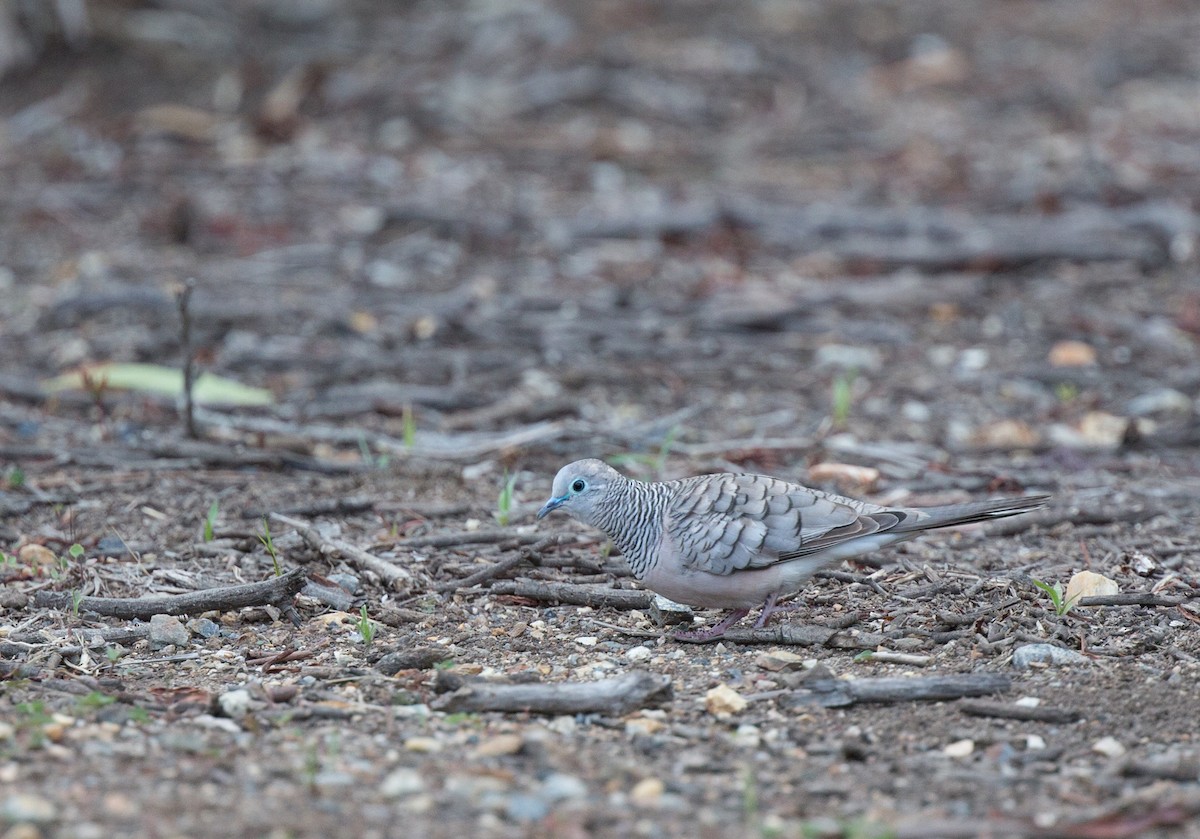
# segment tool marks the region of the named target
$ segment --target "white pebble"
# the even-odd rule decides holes
[[[628,660],[636,662],[648,660],[652,656],[652,651],[648,648],[644,646],[635,646],[626,651],[624,655]]]
[[[969,739],[962,739],[946,745],[943,749],[943,754],[952,758],[963,758],[972,754],[975,749],[975,744],[973,740]]]
[[[1126,753],[1126,748],[1117,740],[1114,737],[1106,736],[1095,742],[1092,747],[1093,751],[1111,758],[1120,757]]]

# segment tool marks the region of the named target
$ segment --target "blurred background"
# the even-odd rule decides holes
[[[181,354],[174,284],[195,277],[192,342],[203,368],[271,391],[287,418],[342,422],[399,436],[408,405],[417,430],[443,434],[535,428],[532,438],[567,451],[657,448],[669,431],[680,450],[753,461],[750,440],[818,437],[832,429],[947,448],[1109,447],[1170,424],[1187,426],[1196,393],[1200,292],[1195,275],[1195,201],[1200,173],[1200,14],[1191,3],[1053,2],[546,2],[406,3],[312,0],[5,3],[0,8],[0,284],[4,299],[0,361],[10,417],[40,402],[38,381],[88,362],[172,362]],[[127,422],[154,424],[142,400]]]

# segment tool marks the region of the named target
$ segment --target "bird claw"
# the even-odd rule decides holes
[[[738,609],[730,612],[719,622],[708,629],[693,631],[683,631],[674,633],[670,636],[673,640],[694,643],[701,643],[717,639],[723,636],[727,630],[749,613],[749,609]]]

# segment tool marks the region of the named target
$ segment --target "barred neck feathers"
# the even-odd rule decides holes
[[[605,532],[621,551],[636,578],[642,579],[654,563],[662,532],[663,514],[666,504],[666,487],[660,483],[649,484],[633,480],[626,480],[610,487],[603,501],[596,506],[593,524]]]

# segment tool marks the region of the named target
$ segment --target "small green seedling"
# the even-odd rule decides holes
[[[512,500],[516,479],[516,475],[510,475],[506,472],[503,484],[497,500],[497,509],[494,516],[499,525],[503,527],[509,524]]]
[[[1075,384],[1068,382],[1061,382],[1056,385],[1055,390],[1056,397],[1061,403],[1066,404],[1073,402],[1079,395],[1079,388]]]
[[[80,606],[84,598],[84,595],[82,591],[77,589],[72,589],[70,593],[71,599],[71,610],[74,617],[79,617]]]
[[[1047,594],[1051,601],[1057,616],[1063,616],[1070,612],[1078,598],[1078,595],[1069,599],[1064,599],[1064,592],[1060,582],[1056,582],[1052,585],[1040,580],[1034,579],[1031,581],[1040,589]]]
[[[411,403],[404,405],[402,413],[403,433],[403,441],[406,449],[412,450],[415,444],[416,426],[414,413]]]
[[[831,398],[832,406],[832,423],[835,428],[840,428],[844,426],[849,417],[853,399],[853,385],[857,376],[857,371],[852,368],[836,376],[833,382]]]
[[[356,627],[364,645],[369,647],[373,641],[376,634],[376,627],[373,621],[368,617],[367,608],[364,603],[360,609],[360,617],[356,624]]]
[[[68,552],[71,558],[78,560],[85,554],[85,550],[81,544],[77,543],[74,543],[69,547]]]
[[[219,514],[219,499],[214,499],[209,508],[204,522],[203,533],[203,542],[210,542],[214,537],[214,529],[216,520]]]
[[[80,697],[76,702],[76,706],[80,711],[95,710],[105,707],[116,702],[116,698],[97,691],[92,691]]]
[[[16,490],[24,486],[25,482],[25,473],[21,467],[15,465],[8,470],[7,479],[7,483],[10,489]]]
[[[262,516],[262,520],[263,532],[258,535],[258,538],[270,556],[273,563],[275,576],[278,577],[282,575],[281,567],[278,556],[269,527],[269,522],[266,516]]]

